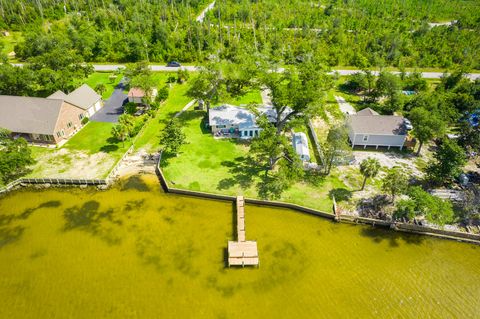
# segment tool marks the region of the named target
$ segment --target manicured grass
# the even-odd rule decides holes
[[[138,136],[135,141],[135,147],[137,150],[143,148],[147,149],[149,151],[157,151],[159,144],[159,135],[164,126],[166,121],[170,120],[176,113],[182,110],[185,105],[193,99],[185,95],[188,89],[188,83],[183,84],[174,84],[170,91],[168,99],[162,104],[157,112],[156,116],[149,121],[146,126]]]
[[[163,156],[162,163],[163,170],[167,179],[174,187],[215,193],[232,195],[243,194],[248,197],[260,198],[258,186],[264,173],[248,163],[247,158],[249,147],[247,142],[234,139],[214,139],[210,132],[204,128],[202,120],[205,116],[205,112],[190,110],[181,115],[180,119],[183,124],[188,143],[182,147],[180,154],[176,157]],[[319,209],[330,212],[332,203],[328,193],[336,189],[346,189],[347,187],[339,177],[339,171],[335,170],[330,176],[322,177],[307,175],[304,181],[295,184],[281,195],[279,200]]]
[[[122,79],[123,75],[117,75],[116,79],[112,81],[108,78],[113,75],[115,74],[111,72],[95,72],[90,75],[85,82],[87,84],[93,89],[99,84],[103,83],[106,87],[105,91],[102,95],[102,99],[106,100],[110,97],[114,90],[114,89]]]
[[[258,104],[262,104],[262,99],[261,95],[260,90],[252,90],[248,92],[245,95],[234,98],[227,99],[222,103],[234,105],[240,106],[238,105]]]
[[[94,154],[98,152],[102,152],[107,153],[117,158],[119,158],[125,153],[129,146],[127,141],[124,143],[113,138],[111,132],[115,123],[95,122],[90,122],[79,132],[68,141],[63,147],[67,149],[79,151],[85,151],[90,154]]]

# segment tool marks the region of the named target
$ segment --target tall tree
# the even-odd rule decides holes
[[[445,133],[446,123],[435,113],[429,111],[421,107],[418,107],[411,110],[409,117],[411,121],[414,128],[414,134],[418,139],[420,143],[417,151],[417,155],[421,155],[420,154],[423,144],[433,138],[440,137]]]
[[[290,68],[280,73],[275,73],[268,70],[263,74],[262,81],[265,86],[271,90],[272,104],[276,112],[276,121],[277,135],[283,133],[287,128],[287,122],[297,119],[304,119],[318,115],[321,104],[321,99],[324,95],[326,90],[332,87],[332,83],[331,79],[318,63],[311,61],[302,62],[297,68]]]
[[[367,158],[360,163],[360,171],[361,173],[364,177],[361,190],[363,191],[365,187],[367,179],[370,178],[374,178],[378,173],[381,167],[381,166],[378,160],[374,158]]]
[[[34,159],[32,158],[31,151],[25,139],[21,138],[13,139],[9,131],[0,128],[0,179],[2,183],[6,184],[15,179],[27,173],[29,166],[35,163]]]
[[[324,153],[324,159],[325,161],[324,166],[325,174],[330,174],[332,166],[341,159],[347,157],[351,152],[351,148],[348,142],[348,128],[343,124],[341,125],[337,125],[331,128],[328,133],[326,142],[323,146],[322,149]]]
[[[437,149],[434,155],[434,159],[429,164],[427,168],[427,175],[430,181],[437,185],[445,184],[449,184],[461,174],[462,169],[466,162],[466,158],[465,151],[454,141],[450,139],[444,139],[437,148]]]
[[[160,136],[160,144],[162,145],[165,152],[173,154],[177,154],[181,146],[186,143],[186,136],[182,129],[178,118],[174,118],[167,123]]]
[[[408,186],[408,178],[406,174],[398,167],[394,167],[389,169],[386,176],[383,178],[382,185],[382,189],[386,192],[392,197],[392,200],[394,203],[396,195],[400,194],[406,191]]]

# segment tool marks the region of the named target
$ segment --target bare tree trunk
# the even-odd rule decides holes
[[[363,191],[365,187],[367,179],[367,177],[365,176],[363,181],[361,191]]]
[[[420,141],[419,147],[417,151],[416,155],[419,156],[423,145],[423,141]]]

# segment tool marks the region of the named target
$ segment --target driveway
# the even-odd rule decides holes
[[[104,106],[90,118],[91,121],[102,122],[109,122],[114,123],[118,122],[118,118],[124,111],[123,106],[127,99],[127,95],[123,92],[125,85],[125,77],[120,82],[115,88],[112,94],[109,99],[105,102]]]
[[[341,112],[345,114],[356,114],[356,112],[355,110],[344,98],[339,96],[335,96],[335,98],[337,102],[339,105]]]

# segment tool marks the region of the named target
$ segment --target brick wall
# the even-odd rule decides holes
[[[54,137],[56,143],[58,143],[64,139],[68,139],[74,132],[81,128],[82,124],[81,125],[81,120],[79,116],[85,112],[84,110],[80,108],[66,102],[63,102],[62,106],[60,110],[55,129],[53,137]],[[64,134],[59,137],[57,133],[62,131],[63,129]],[[68,125],[69,121],[72,124],[69,128]]]

